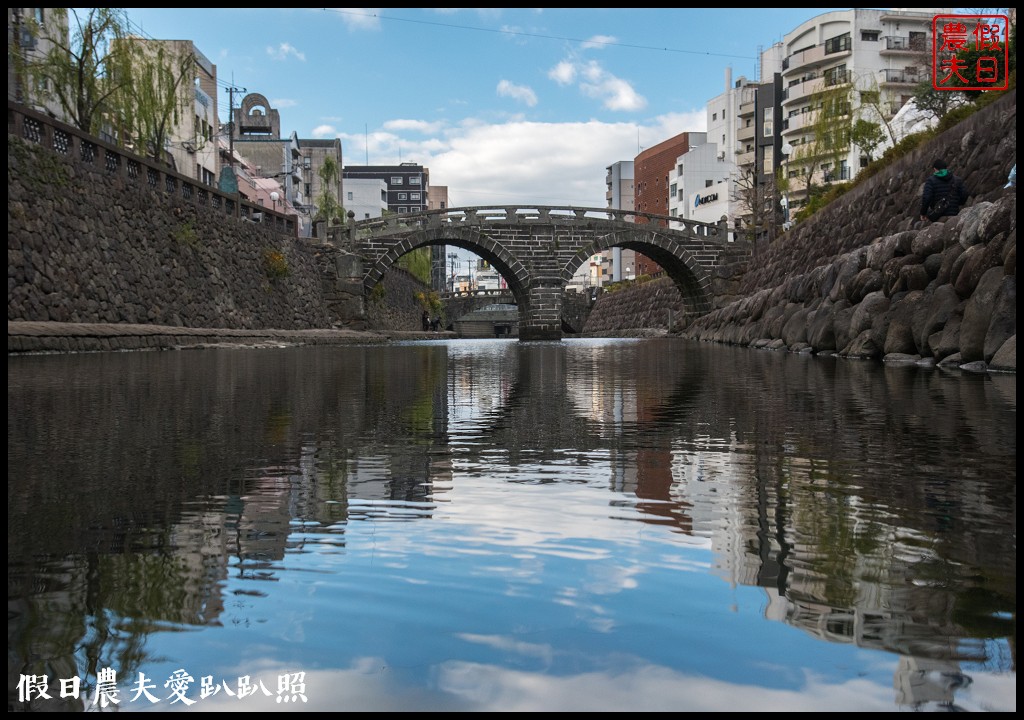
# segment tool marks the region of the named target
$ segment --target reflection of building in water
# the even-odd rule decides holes
[[[909,706],[916,709],[929,703],[935,703],[944,709],[958,710],[953,704],[956,691],[968,687],[973,680],[961,672],[959,664],[951,661],[938,661],[915,657],[901,656],[894,677],[894,684],[896,691],[896,703],[901,706]]]
[[[714,551],[713,570],[731,585],[759,585],[763,564],[757,553],[751,554],[750,547],[757,547],[757,523],[752,522],[753,518],[745,517],[751,504],[739,479],[737,466],[728,461],[729,454],[719,451],[701,450],[691,447],[701,440],[687,441],[688,448],[678,447],[673,451],[670,463],[673,481],[669,496],[674,506],[685,510],[688,516],[685,526],[690,528],[689,534],[710,539]]]
[[[751,462],[738,443],[722,451],[685,449],[674,452],[672,498],[677,509],[689,506],[693,535],[711,538],[716,572],[730,583],[762,587],[766,595],[765,617],[785,622],[823,640],[896,653],[909,658],[932,658],[954,681],[957,661],[983,661],[986,649],[980,645],[956,639],[971,636],[957,621],[957,592],[937,592],[933,585],[908,581],[920,577],[923,558],[920,543],[927,541],[906,528],[864,538],[857,547],[842,539],[863,535],[876,524],[872,509],[851,498],[843,498],[840,508],[830,508],[815,500],[820,471],[802,480],[795,461],[781,486],[771,485],[771,471],[756,474],[754,483],[744,479]],[[913,676],[897,680],[909,688]]]

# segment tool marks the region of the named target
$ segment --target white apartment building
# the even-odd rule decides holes
[[[387,184],[383,179],[371,178],[347,178],[344,183],[344,197],[342,204],[347,211],[353,212],[355,221],[382,217],[384,212],[388,209],[388,189]]]
[[[670,215],[700,222],[717,223],[723,216],[731,220],[737,214],[737,202],[733,197],[733,177],[736,171],[735,163],[723,155],[717,143],[709,142],[698,146],[679,158],[676,166],[669,179],[670,195]]]
[[[866,162],[862,149],[852,144],[844,156],[835,161],[814,161],[810,156],[814,122],[821,109],[819,92],[830,89],[849,89],[849,113],[852,119],[860,118],[885,125],[912,96],[916,85],[930,78],[933,16],[952,12],[951,8],[931,8],[888,10],[858,9],[828,11],[803,23],[785,36],[782,42],[782,86],[780,135],[785,175],[790,179],[790,200],[798,205],[805,194],[807,175],[811,174],[812,184],[851,179]]]

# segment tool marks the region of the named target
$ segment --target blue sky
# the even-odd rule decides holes
[[[222,121],[227,119],[228,84],[265,95],[280,112],[283,131],[304,138],[341,137],[345,165],[417,162],[429,168],[432,185],[448,185],[451,205],[541,204],[604,207],[605,167],[682,132],[705,130],[705,102],[724,90],[727,67],[737,77],[756,78],[758,51],[827,8],[804,9],[396,8],[245,9],[131,8],[126,12],[138,33],[157,39],[190,39],[217,67],[222,89],[218,99]]]

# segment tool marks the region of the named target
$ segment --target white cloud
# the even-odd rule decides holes
[[[443,184],[447,185],[453,205],[484,205],[495,202],[600,207],[605,205],[605,168],[613,162],[632,159],[636,154],[636,125],[594,122],[550,123],[512,121],[498,124],[469,123],[451,130],[445,138],[446,145],[442,151],[432,150],[420,156],[409,154],[407,158],[430,167],[432,178],[443,178]]]
[[[602,35],[593,36],[581,46],[584,49],[604,49],[608,44],[617,43],[617,38],[613,36]]]
[[[317,139],[328,138],[337,136],[337,130],[333,125],[321,125],[314,128],[311,134],[313,138]]]
[[[520,85],[516,85],[506,80],[502,80],[498,83],[497,90],[497,94],[502,97],[510,97],[516,100],[524,103],[530,107],[536,106],[538,101],[535,92],[527,86]]]
[[[652,118],[641,125],[633,123],[611,123],[595,121],[564,123],[531,122],[517,116],[494,124],[473,117],[457,125],[442,127],[415,120],[394,120],[368,133],[340,134],[346,163],[397,164],[400,160],[419,163],[430,169],[433,182],[448,186],[452,206],[487,205],[493,203],[605,207],[606,168],[614,162],[633,160],[641,147],[646,148],[686,131],[704,131],[706,114],[704,108]],[[322,126],[315,131],[313,137],[336,136],[333,126]],[[434,134],[424,135],[424,129],[430,127]]]
[[[381,26],[380,17],[380,8],[332,8],[338,15],[350,31],[365,30],[379,30]]]
[[[293,99],[282,98],[278,98],[270,101],[271,106],[277,109],[287,108],[294,107],[298,106],[298,102]]]
[[[582,93],[587,96],[600,100],[606,109],[617,111],[634,111],[643,109],[647,104],[646,98],[635,91],[629,82],[613,75],[602,68],[598,63],[592,61],[584,67],[582,74],[585,79],[579,86]]]
[[[581,83],[580,88],[585,95],[601,100],[604,107],[610,110],[621,111],[633,111],[643,109],[647,103],[646,99],[637,93],[627,81],[609,75],[598,83]]]
[[[576,73],[576,68],[572,62],[568,61],[562,61],[548,72],[548,77],[560,85],[568,85],[575,81]]]
[[[413,131],[424,134],[438,133],[442,131],[443,127],[443,123],[437,122],[428,122],[419,120],[405,119],[396,119],[384,123],[384,129],[397,132],[407,130]]]
[[[301,61],[305,61],[305,54],[299,51],[289,43],[284,42],[279,44],[277,48],[270,46],[267,47],[267,54],[273,59],[282,61],[288,59],[289,56],[294,57]]]
[[[548,77],[561,86],[569,85],[579,80],[579,89],[585,96],[599,100],[606,109],[614,111],[634,111],[641,110],[647,106],[647,100],[635,90],[629,82],[615,76],[606,70],[596,60],[582,63],[564,59],[548,72]]]

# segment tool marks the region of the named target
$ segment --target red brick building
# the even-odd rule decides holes
[[[634,159],[635,210],[660,215],[669,215],[669,176],[674,171],[678,158],[690,150],[690,132],[684,132],[643,151]],[[636,275],[651,274],[662,269],[655,262],[638,253],[636,257],[635,270]]]

